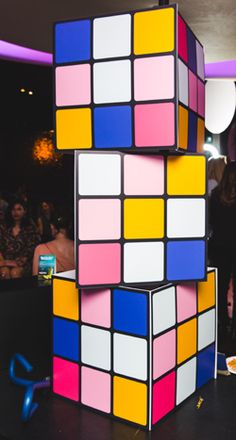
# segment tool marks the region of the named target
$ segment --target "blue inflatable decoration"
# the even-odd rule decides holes
[[[50,386],[50,377],[40,381],[33,381],[18,377],[15,374],[15,367],[16,361],[20,363],[22,367],[26,370],[29,374],[33,369],[32,365],[20,354],[16,353],[11,359],[10,363],[9,372],[9,377],[11,381],[15,384],[26,388],[24,398],[22,412],[21,417],[22,421],[28,421],[36,411],[38,407],[38,403],[33,402],[34,392],[37,388],[38,389],[46,388]]]

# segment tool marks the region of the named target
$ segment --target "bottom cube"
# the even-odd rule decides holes
[[[217,299],[217,269],[209,268],[206,282],[161,285],[154,289],[121,287],[109,289],[77,290],[74,270],[53,276],[53,371],[52,389],[54,394],[103,413],[150,430],[162,419],[208,381],[216,377]]]

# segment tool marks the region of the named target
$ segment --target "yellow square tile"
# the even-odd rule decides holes
[[[179,105],[178,122],[179,136],[178,147],[183,149],[187,150],[188,146],[188,112],[184,107],[180,106]]]
[[[177,330],[177,363],[179,364],[195,354],[197,349],[197,322],[196,318],[193,319],[179,326]]]
[[[88,149],[92,148],[92,128],[91,113],[91,109],[87,108],[82,108],[78,109],[67,109],[57,110],[56,115],[56,138],[57,148],[61,150],[72,149]]]
[[[145,426],[147,425],[147,384],[141,383],[131,380],[115,376],[113,380],[114,380],[113,394],[113,409],[114,415],[123,419]]]
[[[54,278],[53,281],[53,311],[54,315],[73,320],[79,320],[79,292],[76,287],[75,282]]]
[[[169,52],[174,51],[175,39],[175,10],[172,6],[168,8],[165,8],[142,12],[137,12],[134,16],[134,51],[135,55]]]
[[[163,238],[164,234],[164,199],[153,199],[155,198],[147,199],[138,198],[136,199],[125,199],[124,204],[124,235],[125,239],[158,238]]]
[[[201,312],[215,305],[215,287],[215,272],[210,272],[207,277],[207,281],[198,283],[198,312]]]
[[[172,156],[168,157],[167,164],[167,191],[168,195],[204,195],[206,192],[206,160],[205,156]]]
[[[205,137],[205,124],[203,119],[198,118],[197,129],[197,152],[201,153],[202,151],[203,153],[203,148]]]

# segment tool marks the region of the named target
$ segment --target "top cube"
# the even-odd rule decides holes
[[[179,13],[176,4],[147,10],[130,12],[102,17],[56,23],[54,36],[55,104],[56,146],[58,150],[125,150],[141,152],[157,152],[161,150],[200,152],[204,142],[204,59],[203,48]]]

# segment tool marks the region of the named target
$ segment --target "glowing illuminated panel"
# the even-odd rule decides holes
[[[175,281],[199,280],[205,278],[206,270],[206,254],[205,250],[206,238],[205,222],[206,216],[206,160],[204,155],[163,156],[159,155],[133,155],[116,152],[82,152],[76,154],[77,179],[76,186],[76,214],[77,282],[80,287],[114,286],[121,283],[126,285]]]
[[[150,430],[158,422],[203,385],[215,377],[216,355],[216,289],[217,281],[215,269],[207,269],[207,282],[194,282],[174,285],[170,284],[151,288],[146,286],[142,288],[119,286],[115,288],[105,288],[78,291],[75,286],[75,272],[57,274],[53,280],[53,367],[52,380],[54,393],[78,404]]]
[[[204,142],[202,130],[198,130],[199,121],[204,121],[204,87],[203,48],[185,23],[178,15],[177,6],[173,5],[114,15],[62,22],[55,25],[54,63],[55,71],[55,104],[56,146],[58,150],[134,150],[141,152],[168,150],[199,151]],[[180,30],[177,36],[177,26],[178,16]]]

